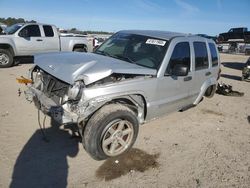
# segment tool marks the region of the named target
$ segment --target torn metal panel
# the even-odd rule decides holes
[[[78,122],[80,122],[87,118],[92,114],[98,109],[102,107],[104,105],[112,101],[115,102],[122,103],[124,99],[126,99],[130,101],[133,105],[132,104],[132,108],[134,108],[137,113],[137,117],[139,122],[142,123],[144,122],[145,114],[144,112],[145,110],[144,102],[141,96],[137,95],[124,95],[120,96],[119,95],[115,96],[111,96],[99,97],[91,100],[86,103],[87,102],[81,103],[79,103],[77,108],[79,117]]]

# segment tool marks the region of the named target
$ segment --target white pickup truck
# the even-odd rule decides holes
[[[65,51],[70,51],[87,52],[87,42],[88,42],[86,37],[72,37],[66,36],[64,37],[59,34],[56,27],[53,25],[44,24],[36,23],[21,23],[19,24],[15,24],[11,26],[6,28],[4,34],[0,35],[0,68],[11,67],[14,63],[14,59],[17,58],[27,56],[33,56],[34,54],[50,52]]]

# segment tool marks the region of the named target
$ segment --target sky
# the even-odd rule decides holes
[[[48,0],[0,0],[0,17],[8,17],[23,18],[27,20],[35,20],[39,22],[50,24],[55,24],[57,27],[66,29],[75,28],[82,30],[93,30],[114,32],[126,29],[136,29],[161,30],[196,34],[201,33],[212,35],[217,35],[228,30],[233,27],[248,27],[250,30],[250,0],[70,0],[62,0],[58,1]]]

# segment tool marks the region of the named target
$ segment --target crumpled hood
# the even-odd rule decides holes
[[[83,80],[86,86],[87,85],[104,78],[114,73],[128,74],[151,75],[156,75],[157,71],[156,70],[129,63],[128,62],[109,57],[92,53],[67,52],[58,52],[56,53],[50,53],[35,55],[34,62],[37,65],[45,71],[59,79],[68,83],[71,84],[78,80]]]

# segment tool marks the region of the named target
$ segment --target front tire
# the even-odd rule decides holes
[[[11,67],[13,64],[13,56],[9,50],[4,49],[0,49],[0,68],[4,68]]]
[[[84,132],[83,143],[86,150],[91,156],[93,158],[97,160],[103,160],[109,157],[114,157],[119,155],[129,150],[133,145],[137,137],[138,133],[138,121],[134,112],[129,108],[123,105],[119,104],[110,104],[106,105],[96,112],[90,119],[87,124]]]

